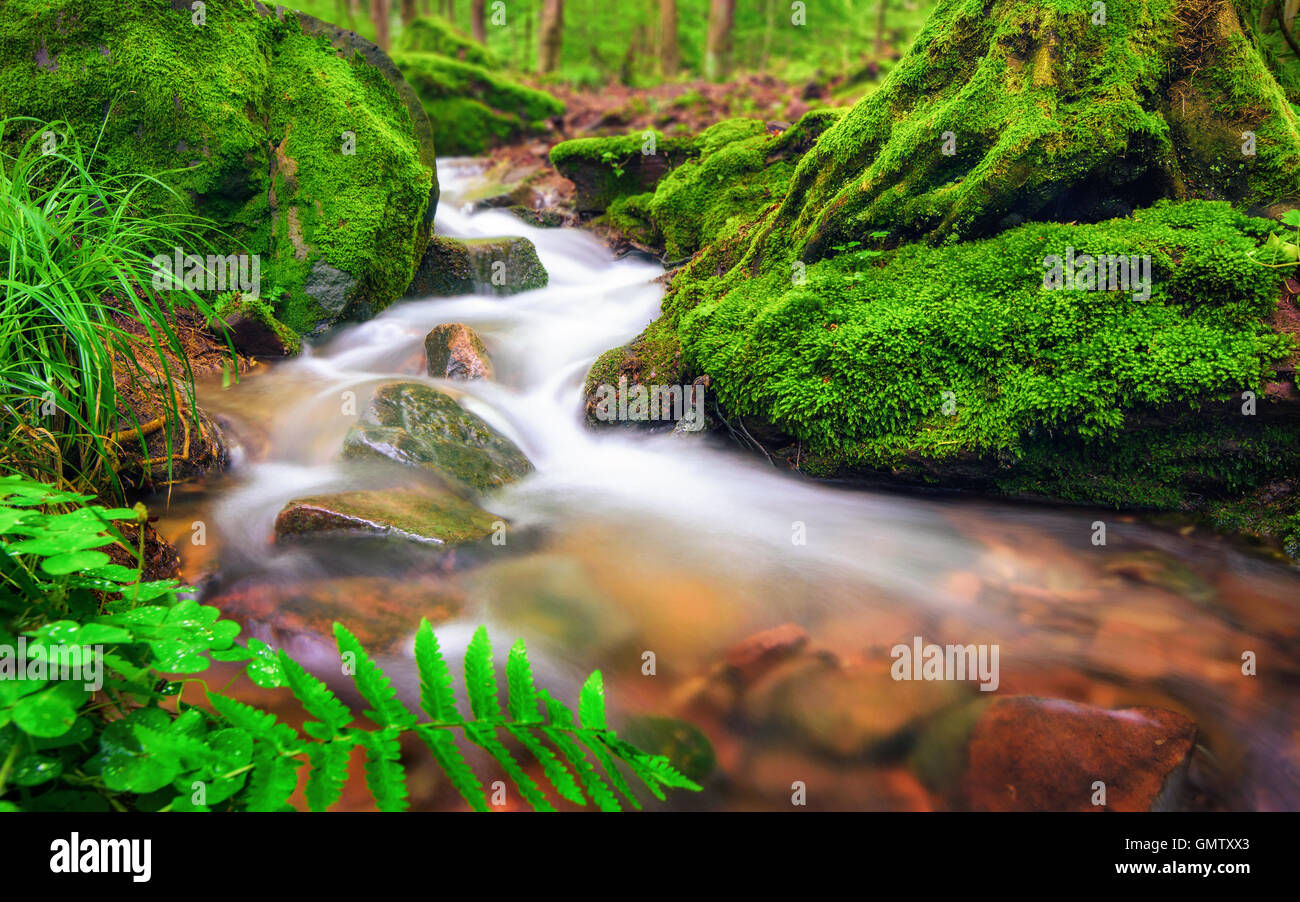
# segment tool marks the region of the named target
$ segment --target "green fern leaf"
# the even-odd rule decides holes
[[[578,740],[587,748],[603,767],[609,780],[634,808],[640,810],[642,806],[622,774],[618,769],[616,761],[602,741],[602,734],[595,731],[585,730],[580,730],[575,733]]]
[[[497,683],[493,664],[491,644],[485,626],[480,626],[476,631],[466,651],[464,666],[467,691],[473,716],[477,721],[488,721],[501,720],[501,711],[497,693]]]
[[[581,747],[564,733],[550,726],[542,728],[545,735],[569,763],[592,799],[603,812],[621,811],[621,807],[615,795],[583,752]]]
[[[336,622],[334,628],[340,654],[346,660],[350,654],[355,664],[354,680],[359,691],[372,708],[364,713],[380,725],[408,728],[415,724],[416,717],[397,697],[388,678],[369,656],[354,635],[341,624]]]
[[[609,733],[600,738],[612,751],[628,764],[647,785],[654,792],[656,783],[672,788],[700,791],[701,787],[674,767],[666,756],[658,755],[649,755],[629,743]]]
[[[348,776],[348,766],[352,745],[350,741],[331,741],[311,744],[307,750],[311,767],[305,789],[305,796],[310,810],[314,812],[324,812],[340,798]]]
[[[296,731],[288,725],[279,723],[274,715],[209,690],[207,696],[214,709],[229,723],[249,733],[254,739],[269,743],[279,750],[287,750],[298,743],[300,738]]]
[[[397,728],[390,727],[382,730],[371,732],[360,731],[355,734],[366,749],[367,757],[365,768],[367,785],[381,811],[405,811],[408,805],[405,771],[400,762],[400,744],[397,738],[399,734]]]
[[[603,680],[601,672],[597,670],[591,673],[581,689],[579,700],[579,717],[582,727],[586,729],[599,730],[606,730],[606,718]]]
[[[483,786],[467,764],[453,737],[444,731],[422,723],[415,728],[417,735],[426,743],[438,765],[458,792],[463,797],[473,810],[486,812],[490,809],[485,799]]]
[[[451,673],[442,656],[436,636],[427,619],[422,619],[416,634],[415,655],[421,682],[421,707],[437,723],[461,723],[461,717],[455,703]]]
[[[498,739],[494,725],[474,722],[465,724],[464,729],[467,737],[494,758],[518,788],[521,794],[535,811],[551,812],[555,810],[537,785],[522,769],[506,747]]]
[[[539,691],[539,695],[546,709],[551,725],[544,729],[545,734],[574,769],[585,788],[602,811],[620,811],[621,807],[617,798],[584,753],[581,746],[564,731],[577,731],[571,712],[544,689]]]
[[[340,734],[353,720],[351,712],[323,682],[309,673],[281,649],[278,654],[281,671],[292,693],[309,713],[319,720],[324,730],[319,729],[315,722],[307,722],[303,728],[308,734],[320,739],[326,739]]]
[[[278,753],[270,747],[263,745],[254,752],[252,773],[245,802],[248,811],[281,811],[286,809],[288,799],[297,786],[297,761]]]
[[[182,770],[189,770],[214,762],[217,754],[201,740],[174,730],[168,731],[153,729],[142,724],[134,724],[131,730],[145,754],[158,757],[161,761],[173,762]]]
[[[519,639],[510,650],[507,662],[507,674],[508,708],[511,719],[518,723],[531,723],[540,722],[538,707],[538,698],[523,638]]]
[[[586,800],[574,777],[554,753],[538,737],[535,732],[527,727],[514,724],[506,724],[504,728],[542,765],[545,776],[560,797],[579,805],[586,805]]]

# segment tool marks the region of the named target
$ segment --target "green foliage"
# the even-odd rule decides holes
[[[304,799],[311,810],[326,810],[340,798],[354,749],[365,751],[367,784],[380,810],[403,810],[409,805],[399,740],[410,732],[427,744],[437,764],[473,809],[488,810],[482,784],[466,762],[454,734],[487,751],[537,811],[554,807],[501,738],[503,731],[537,762],[559,799],[586,804],[580,785],[601,809],[619,809],[611,785],[639,807],[617,765],[621,761],[659,799],[666,788],[699,789],[659,756],[647,755],[619,738],[606,724],[601,676],[594,673],[580,692],[578,724],[564,706],[536,688],[522,640],[514,645],[507,660],[507,707],[500,707],[490,641],[481,626],[465,654],[465,674],[471,717],[463,717],[456,704],[451,675],[429,622],[421,621],[414,646],[424,722],[398,698],[389,679],[346,627],[334,625],[340,658],[366,705],[373,728],[356,726],[353,713],[327,685],[283,652],[255,640],[236,644],[239,626],[185,596],[175,581],[140,581],[140,569],[113,564],[104,549],[122,542],[112,532],[112,522],[144,517],[144,510],[89,505],[87,496],[58,491],[20,475],[0,477],[0,713],[0,810],[286,810],[305,769]],[[279,722],[274,715],[204,688],[211,711],[176,700],[175,710],[162,706],[180,691],[169,675],[202,673],[212,660],[246,661],[249,679],[264,687],[286,686],[308,714],[301,731]]]
[[[147,367],[166,374],[174,390],[165,396],[165,417],[175,423],[181,403],[192,398],[192,383],[179,340],[167,317],[178,305],[211,314],[206,302],[190,289],[161,290],[155,286],[152,256],[180,247],[200,251],[213,224],[185,214],[142,215],[137,204],[145,191],[176,192],[156,176],[138,175],[95,176],[97,147],[86,147],[68,124],[19,117],[0,121],[0,453],[14,465],[58,479],[69,478],[95,487],[111,483],[120,493],[112,435],[122,427],[139,425],[118,392],[114,374],[146,374]],[[129,336],[118,318],[142,325],[136,336]]]

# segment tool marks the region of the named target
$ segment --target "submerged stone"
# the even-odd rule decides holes
[[[474,491],[484,491],[510,483],[532,471],[532,465],[514,443],[493,429],[479,417],[463,409],[448,395],[423,383],[389,383],[378,389],[361,422],[349,432],[344,441],[344,456],[348,458],[384,458],[400,463],[429,469],[457,484]]]
[[[498,518],[450,492],[421,485],[389,489],[361,490],[304,497],[289,502],[276,518],[275,539],[333,534],[388,536],[435,544],[454,544],[484,538],[491,533]]]

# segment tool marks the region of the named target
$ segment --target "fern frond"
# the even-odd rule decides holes
[[[584,753],[581,745],[567,734],[578,732],[571,711],[543,689],[538,691],[551,725],[543,731],[577,773],[585,788],[602,811],[620,811],[621,807],[617,798]]]
[[[468,765],[451,735],[428,725],[418,725],[415,729],[416,733],[428,746],[437,764],[446,775],[453,786],[472,808],[477,811],[486,811],[490,810],[485,798],[483,786]]]
[[[277,749],[286,750],[297,743],[300,737],[292,727],[278,722],[274,715],[215,692],[208,691],[207,696],[214,709],[227,721],[232,725],[248,732],[254,739],[269,743]]]
[[[415,732],[428,746],[436,762],[457,791],[474,810],[486,812],[490,809],[485,799],[483,786],[466,762],[452,736],[437,728],[422,723],[415,728]]]
[[[489,723],[467,722],[463,727],[468,738],[487,752],[502,768],[506,774],[517,787],[524,798],[535,811],[551,812],[555,810],[535,782],[520,766],[508,750],[497,737],[495,726]]]
[[[595,730],[606,730],[606,716],[602,673],[598,670],[591,673],[580,691],[579,704],[579,719],[583,728]]]
[[[551,749],[540,740],[533,727],[516,724],[506,724],[505,728],[542,766],[546,778],[559,796],[575,804],[586,806],[586,799],[573,776]]]
[[[285,811],[288,799],[297,786],[297,772],[298,762],[291,758],[280,754],[270,747],[263,745],[254,750],[253,767],[246,801],[247,811]]]
[[[307,751],[311,768],[305,789],[305,796],[310,810],[314,812],[324,812],[340,798],[348,775],[348,766],[352,745],[351,741],[334,740],[310,745]]]
[[[609,780],[634,808],[640,810],[642,806],[618,768],[615,759],[602,741],[602,734],[589,730],[580,730],[575,733],[578,740],[587,748],[603,767]]]
[[[543,728],[543,732],[577,774],[583,786],[596,804],[603,811],[622,811],[617,798],[584,753],[580,745],[559,729],[549,726]]]
[[[701,787],[695,782],[674,768],[667,757],[660,755],[649,755],[631,744],[611,734],[602,736],[602,741],[642,779],[659,798],[663,798],[656,789],[656,784],[672,788],[700,791]]]
[[[456,706],[451,673],[442,656],[436,636],[428,620],[422,618],[416,635],[415,646],[415,655],[421,683],[421,707],[436,723],[460,723],[461,717]]]
[[[354,682],[362,695],[372,707],[364,713],[381,725],[408,729],[416,723],[416,717],[397,697],[388,678],[369,656],[354,635],[339,623],[334,623],[334,629],[340,656],[352,655],[355,662]]]
[[[367,785],[381,811],[405,811],[409,804],[404,769],[400,762],[400,744],[397,738],[397,728],[390,727],[379,731],[355,733],[366,751],[367,759],[365,769]]]
[[[523,638],[519,639],[510,650],[507,661],[507,701],[510,718],[517,723],[527,723],[540,722],[538,707],[538,698]]]
[[[281,670],[291,691],[307,712],[317,718],[324,730],[317,729],[317,722],[308,721],[303,727],[304,731],[316,738],[324,740],[339,735],[354,719],[352,713],[322,681],[310,674],[299,664],[280,649],[278,656]]]
[[[473,717],[476,721],[498,720],[502,717],[497,692],[497,685],[492,656],[491,644],[485,626],[479,626],[466,650],[464,665],[467,692]]]

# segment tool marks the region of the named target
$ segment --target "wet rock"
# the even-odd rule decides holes
[[[460,615],[466,600],[462,593],[437,576],[423,574],[400,577],[364,576],[335,577],[294,583],[254,583],[231,587],[203,600],[219,607],[225,616],[262,628],[279,646],[304,636],[319,637],[328,647],[333,645],[332,625],[337,621],[345,624],[369,651],[376,653],[409,649],[410,638],[421,618],[427,618],[435,627]]]
[[[1016,696],[968,707],[932,724],[920,738],[912,762],[932,789],[947,792],[955,806],[982,811],[1104,810],[1141,811],[1175,807],[1197,734],[1196,725],[1181,714],[1157,708],[1141,707],[1112,710],[1063,700]],[[1095,782],[1105,784],[1105,805],[1094,805]]]
[[[474,330],[460,323],[439,325],[426,335],[425,348],[428,374],[433,377],[469,381],[479,379],[491,379],[494,371],[490,358],[482,341]]]
[[[360,424],[350,430],[344,441],[344,457],[355,459],[381,457],[400,463],[432,470],[452,483],[474,491],[483,491],[512,482],[532,471],[532,465],[514,443],[494,430],[480,418],[462,408],[448,395],[422,383],[390,383],[377,390]]]
[[[586,667],[601,666],[603,659],[629,660],[639,665],[642,646],[632,621],[600,587],[580,563],[566,556],[548,553],[527,555],[476,571],[470,594],[488,605],[495,623],[499,623],[504,634],[527,637],[531,649],[535,640],[555,654],[566,656],[581,648]]]
[[[807,644],[808,636],[802,627],[792,623],[786,623],[774,628],[760,632],[733,646],[726,654],[726,665],[732,675],[743,684],[751,683],[778,663],[795,655]]]
[[[793,731],[809,746],[828,755],[847,759],[883,753],[904,743],[912,724],[960,701],[969,687],[952,681],[893,680],[889,673],[889,660],[865,662],[855,666],[842,666],[828,655],[804,655],[784,663],[745,696],[741,705],[747,717],[759,724]]]
[[[500,295],[508,295],[545,287],[550,280],[531,241],[522,237],[459,239],[435,236],[431,241],[406,292],[407,297],[430,296],[453,296],[478,292]]]
[[[275,524],[276,541],[297,537],[342,534],[389,536],[436,544],[452,544],[480,539],[490,534],[499,518],[450,493],[423,486],[410,486],[401,488],[361,490],[305,497],[290,501],[278,515]]]

